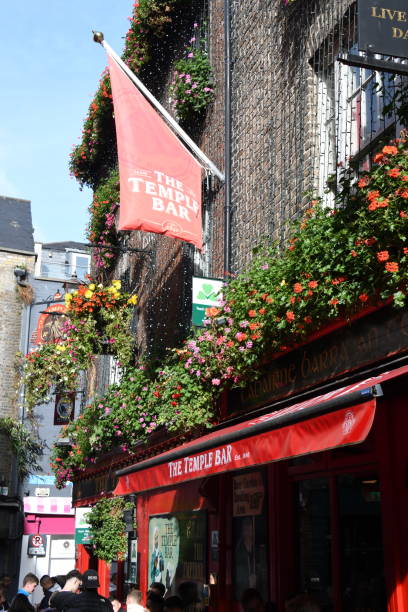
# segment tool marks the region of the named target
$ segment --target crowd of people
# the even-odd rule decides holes
[[[121,602],[114,593],[108,600],[97,592],[100,585],[97,571],[90,569],[81,574],[78,570],[74,569],[66,575],[53,577],[45,575],[39,579],[34,573],[29,573],[24,577],[22,585],[9,603],[8,598],[8,592],[11,582],[10,578],[6,576],[0,579],[0,612],[6,611],[11,612],[125,612]],[[146,606],[142,605],[143,593],[137,589],[132,589],[127,593],[126,602],[126,612],[185,612],[191,603],[188,599],[173,595],[166,596],[166,588],[161,582],[153,582],[146,595]],[[241,604],[243,612],[274,612],[277,608],[272,604],[266,604],[257,590],[249,587],[242,595]],[[315,601],[307,595],[299,595],[287,602],[285,608],[286,612],[319,612],[320,608]],[[34,608],[29,598],[39,584],[43,591],[43,597],[40,603]]]

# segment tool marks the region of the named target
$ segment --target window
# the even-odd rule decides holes
[[[89,274],[90,268],[90,256],[83,254],[71,252],[67,253],[66,268],[66,276],[69,277],[76,276],[80,280],[84,280],[86,275]]]
[[[355,55],[359,54],[355,39],[354,29],[355,17],[351,12],[341,25],[342,34],[332,34],[317,51],[313,59],[313,64],[317,80],[317,138],[318,168],[316,174],[316,189],[327,206],[334,206],[334,195],[340,174],[340,169],[348,164],[351,158],[358,161],[360,170],[369,170],[371,162],[371,155],[381,141],[397,137],[401,130],[394,112],[385,113],[384,109],[390,104],[396,91],[401,85],[403,77],[370,69],[350,66],[338,61],[339,54],[344,50]],[[376,59],[385,58],[375,54]]]

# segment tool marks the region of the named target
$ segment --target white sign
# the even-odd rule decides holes
[[[192,282],[192,321],[193,325],[201,326],[206,316],[205,312],[207,308],[218,307],[222,297],[221,293],[224,281],[217,279],[198,277],[193,277]]]

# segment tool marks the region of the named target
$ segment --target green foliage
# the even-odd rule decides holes
[[[90,219],[87,229],[87,237],[90,243],[104,245],[93,250],[93,259],[94,265],[98,268],[109,268],[115,257],[115,251],[109,246],[116,247],[118,244],[118,239],[115,227],[115,214],[117,210],[119,201],[119,176],[118,171],[115,167],[111,172],[107,180],[96,189],[91,206],[89,207]]]
[[[122,366],[129,364],[133,357],[133,340],[129,332],[130,322],[137,297],[121,291],[121,282],[115,279],[110,286],[105,287],[101,284],[80,285],[77,290],[65,295],[68,319],[61,338],[56,342],[44,343],[38,349],[19,359],[22,370],[22,381],[25,387],[25,402],[30,410],[37,404],[47,401],[54,388],[62,389],[66,392],[75,391],[77,385],[79,372],[87,368],[94,355],[107,353],[116,356]]]
[[[216,406],[222,389],[245,384],[259,374],[259,364],[265,355],[286,351],[332,320],[351,316],[360,310],[392,300],[396,307],[404,306],[406,299],[408,263],[408,144],[406,140],[398,140],[375,155],[373,169],[355,180],[351,170],[344,172],[336,209],[322,208],[319,199],[312,200],[302,219],[294,224],[287,248],[283,251],[276,245],[260,246],[250,267],[224,287],[221,305],[207,309],[206,326],[185,341],[183,348],[170,351],[162,367],[153,372],[143,366],[127,369],[120,384],[110,388],[105,396],[87,407],[79,420],[63,432],[72,440],[72,449],[54,452],[53,466],[60,486],[79,469],[83,469],[99,455],[117,449],[123,452],[136,452],[139,442],[147,439],[150,433],[161,427],[178,433],[211,425],[217,419]]]
[[[103,560],[108,563],[118,560],[123,560],[127,552],[127,545],[128,541],[123,516],[124,511],[132,508],[132,504],[119,497],[104,499],[96,503],[87,516],[88,521],[90,525],[90,533],[95,554],[98,558]]]
[[[174,66],[173,79],[170,88],[171,100],[174,108],[179,119],[184,120],[190,119],[198,113],[202,112],[214,99],[214,90],[212,69],[202,40],[200,49],[195,46],[188,46],[185,52],[185,57],[177,61]],[[190,40],[195,42],[195,36]]]
[[[20,480],[24,479],[29,475],[41,470],[41,466],[38,462],[43,454],[43,444],[30,433],[23,424],[9,417],[4,417],[0,419],[0,431],[6,435],[10,443],[17,460],[17,469]]]

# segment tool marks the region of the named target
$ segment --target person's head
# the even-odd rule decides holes
[[[40,586],[42,587],[43,591],[45,591],[53,587],[54,582],[50,576],[48,575],[43,575],[40,579]]]
[[[58,575],[54,577],[53,578],[53,579],[57,585],[58,584],[61,588],[64,588],[66,580],[66,576],[64,575]]]
[[[121,608],[121,603],[118,599],[114,597],[110,597],[109,600],[111,601],[112,607],[114,612],[119,612],[119,611]]]
[[[165,611],[168,612],[183,612],[184,609],[183,602],[180,597],[176,596],[172,596],[166,599],[165,600]]]
[[[39,581],[36,575],[32,573],[28,573],[24,578],[23,581],[23,585],[22,585],[24,590],[31,594],[39,583]]]
[[[153,582],[150,586],[149,591],[152,591],[158,594],[162,597],[164,597],[166,590],[166,588],[164,584],[160,582]]]
[[[149,591],[147,597],[146,608],[151,612],[162,612],[164,608],[164,600],[162,596],[157,593],[153,591]]]
[[[318,603],[311,597],[307,594],[303,594],[295,597],[286,602],[285,607],[286,612],[320,612],[321,609]]]
[[[1,576],[0,581],[1,586],[2,586],[6,589],[10,586],[11,582],[11,578],[10,575],[6,574],[5,574]]]
[[[98,575],[96,571],[92,569],[89,569],[84,572],[82,576],[82,588],[85,590],[95,590],[100,586],[99,583]]]
[[[264,607],[264,603],[262,597],[256,589],[250,588],[245,590],[242,596],[241,600],[241,604],[244,612],[263,612],[265,608]]]
[[[136,589],[132,589],[128,594],[126,600],[126,605],[133,604],[140,604],[142,600],[142,593],[140,590]]]

